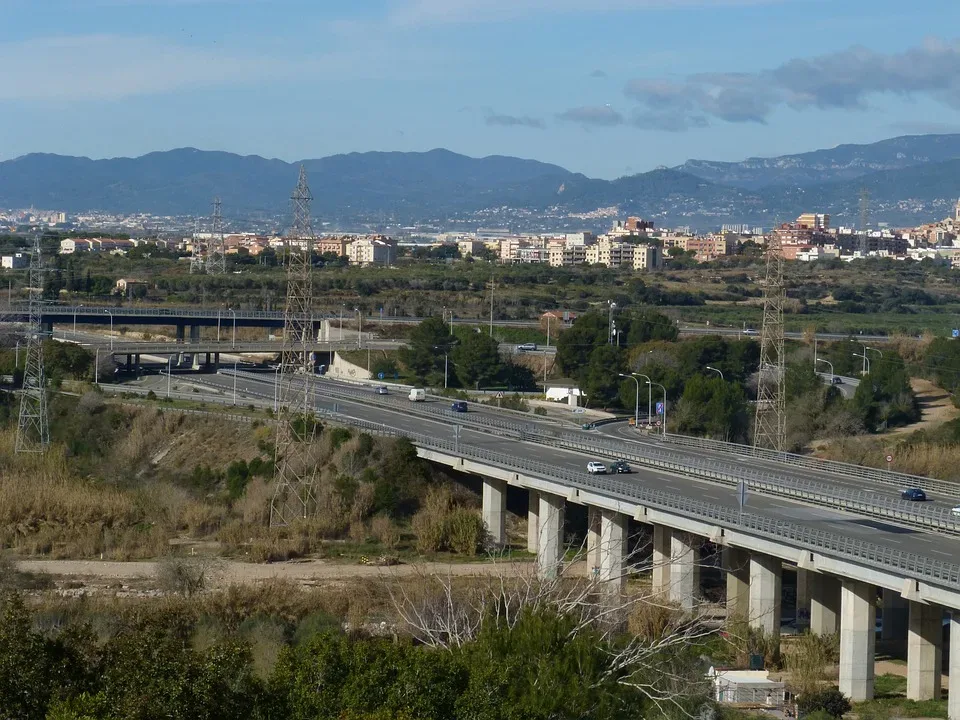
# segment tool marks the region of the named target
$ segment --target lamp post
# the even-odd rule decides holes
[[[864,375],[869,374],[870,370],[870,362],[868,357],[865,351],[862,355],[857,353],[851,353],[855,357],[862,358],[864,362],[862,374]]]
[[[649,426],[652,421],[652,395],[651,378],[644,374],[638,373],[633,373],[631,374],[638,377],[642,377],[646,380],[648,388],[648,408],[647,425]]]
[[[657,383],[649,383],[647,384],[655,385],[661,388],[663,392],[663,400],[662,429],[662,435],[665,439],[667,427],[667,396],[665,387],[661,384]]]
[[[217,343],[219,343],[221,338],[221,314],[222,310],[218,307],[217,322]]]
[[[233,385],[233,405],[236,406],[237,402],[237,374],[238,364],[235,360],[234,366]]]
[[[722,371],[714,367],[710,366],[705,366],[705,369],[708,370],[713,371],[718,373],[722,381],[724,378]]]
[[[236,313],[233,308],[229,308],[229,310],[232,315],[232,349],[235,349],[236,343]]]
[[[440,346],[434,346],[433,349],[436,350],[440,350],[443,352],[445,360],[444,371],[444,389],[448,389],[448,375],[449,353],[449,348],[443,348]]]
[[[282,360],[277,366],[275,373],[275,393],[274,412],[276,415],[279,411],[279,403],[280,393],[279,378],[279,374],[282,368]]]
[[[167,398],[169,399],[171,396],[171,382],[172,368],[172,364],[173,354],[168,357],[168,369],[167,373],[168,377],[167,388]]]
[[[343,315],[345,307],[343,303],[341,306],[339,321],[339,340],[342,341],[343,339]]]
[[[358,333],[357,346],[359,350],[362,346],[362,313],[359,308],[354,308],[358,316],[358,322],[359,324],[358,329]]]
[[[552,315],[548,312],[546,316],[547,318],[546,345],[549,349],[551,340],[550,331],[550,327],[551,319]]]
[[[110,349],[112,350],[114,346],[113,328],[114,326],[113,320],[113,316],[112,311],[106,310],[104,311],[109,315],[110,319]]]
[[[831,384],[833,383],[835,376],[833,366],[831,362],[822,358],[817,358],[815,362],[820,362],[828,364],[830,367],[830,372]]]
[[[620,377],[634,379],[636,384],[635,407],[635,421],[634,428],[638,427],[639,421],[639,382],[638,378],[631,375],[620,373],[617,375]]]
[[[97,347],[95,357],[95,385],[99,385],[99,352],[101,348]],[[17,349],[18,349],[19,344],[18,342]],[[18,365],[18,359],[17,361],[17,367]]]

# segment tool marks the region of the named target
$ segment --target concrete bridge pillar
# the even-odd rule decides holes
[[[921,700],[940,699],[942,672],[942,625],[943,609],[938,605],[927,605],[912,601],[909,604],[907,690],[907,698],[911,700]]]
[[[606,583],[606,588],[612,592],[621,592],[626,582],[626,564],[628,519],[626,515],[610,510],[603,510],[600,515],[600,574],[599,578],[601,582]]]
[[[872,585],[858,581],[843,579],[841,587],[841,595],[839,685],[839,690],[853,702],[869,700],[874,696],[875,636],[876,608],[876,588]]]
[[[652,591],[657,594],[667,594],[671,580],[670,576],[671,572],[672,534],[668,527],[660,525],[653,525],[652,571]]]
[[[126,354],[125,370],[129,373],[133,370],[133,359],[131,354]]]
[[[507,486],[505,480],[484,477],[482,487],[482,516],[488,532],[494,545],[501,548],[506,542],[505,522]]]
[[[896,648],[902,651],[906,644],[908,629],[908,619],[909,613],[908,602],[896,591],[884,588],[882,592],[882,616],[881,639],[885,642],[895,644]]]
[[[557,577],[562,563],[564,550],[563,541],[565,498],[548,493],[542,492],[540,498],[538,525],[539,530],[538,545],[538,574],[541,579],[551,580]]]
[[[749,625],[758,630],[768,637],[779,637],[781,613],[782,583],[782,561],[778,558],[753,552],[750,556],[749,575]]]
[[[198,325],[191,325],[190,328],[190,341],[193,343],[198,343],[200,340],[200,333],[201,327]]]
[[[803,619],[809,619],[810,603],[809,577],[812,572],[798,567],[796,571],[796,600],[795,604],[797,620]]]
[[[534,490],[528,490],[528,524],[527,551],[531,553],[537,553],[539,544],[539,510],[540,502],[539,493]]]
[[[699,588],[700,538],[688,533],[675,531],[671,533],[670,588],[670,600],[678,604],[686,611],[692,611],[699,597]]]
[[[813,572],[808,575],[811,608],[810,613],[810,632],[817,635],[832,635],[838,633],[838,623],[841,601],[841,582],[834,576]]]
[[[185,324],[181,323],[176,323],[176,342],[180,343],[184,342],[185,334]]]
[[[141,373],[141,356],[139,353],[134,355],[134,361],[135,373],[138,378]]]
[[[748,552],[732,547],[726,546],[722,548],[721,559],[723,570],[726,575],[726,596],[727,618],[739,617],[744,619],[748,616],[749,610],[750,574],[750,558]]]
[[[219,371],[220,363],[220,352],[215,352],[214,355],[213,365],[212,372],[216,373]]]
[[[600,571],[601,565],[601,548],[602,544],[601,535],[601,512],[599,508],[588,505],[587,543],[586,552],[587,569],[591,576],[597,578]]]
[[[952,683],[948,694],[948,720],[960,720],[960,684],[955,679],[960,677],[960,610],[951,610],[949,643],[950,647],[948,673]]]

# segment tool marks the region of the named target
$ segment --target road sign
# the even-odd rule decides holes
[[[664,413],[664,406],[663,402],[658,401],[656,404],[656,414],[659,415],[663,415]]]
[[[502,399],[504,398],[504,394],[502,391],[498,391],[496,395],[496,399]]]
[[[953,329],[952,332],[952,337],[955,338],[960,338],[960,329]]]
[[[741,480],[738,482],[737,489],[737,493],[738,507],[742,510],[746,503],[747,495],[747,487],[745,482]]]
[[[660,427],[662,425],[662,421],[661,420],[657,420],[655,423],[656,427]]]
[[[385,377],[385,373],[383,372],[379,372],[378,375],[378,379],[383,380]]]
[[[888,463],[892,463],[893,459],[893,456],[889,454],[887,455],[886,456],[886,462]]]

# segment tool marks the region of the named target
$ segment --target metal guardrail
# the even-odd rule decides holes
[[[342,416],[337,413],[323,412],[328,419],[356,427],[381,436],[404,437],[421,446],[488,463],[513,471],[520,469],[547,480],[561,480],[574,487],[607,494],[614,498],[631,501],[700,521],[708,520],[721,527],[734,529],[778,542],[787,541],[800,548],[855,561],[884,570],[898,570],[908,577],[923,578],[948,588],[960,590],[960,565],[878,545],[836,533],[812,528],[678,495],[659,489],[643,487],[618,476],[595,476],[523,457],[488,450],[460,442],[445,441],[435,437],[393,429],[385,425]],[[116,386],[102,386],[123,391],[127,390]]]
[[[901,489],[912,487],[920,487],[933,492],[948,495],[960,495],[960,483],[956,483],[919,476],[824,459],[727,442],[679,435],[667,434],[667,441],[671,444],[761,459],[779,463],[813,470],[866,479]]]
[[[369,393],[358,389],[330,385],[324,391],[329,395],[375,407],[396,409],[404,413],[469,426],[477,426],[514,439],[615,458],[619,457],[650,468],[675,472],[729,486],[745,482],[752,492],[788,498],[819,506],[844,510],[874,518],[883,518],[913,527],[945,534],[960,535],[960,520],[947,508],[928,506],[868,491],[841,487],[802,478],[790,477],[723,460],[694,457],[660,446],[626,443],[547,427],[533,423],[521,425],[511,420],[492,417],[475,412],[459,413],[425,404],[400,400],[395,396],[378,396],[375,401]],[[263,381],[256,374],[237,371],[237,375]],[[228,370],[225,375],[234,374]]]

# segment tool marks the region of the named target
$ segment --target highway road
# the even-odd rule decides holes
[[[634,445],[669,449],[688,458],[700,458],[735,466],[745,463],[752,469],[763,470],[782,478],[820,482],[833,487],[868,493],[886,498],[898,498],[901,488],[881,485],[872,480],[853,476],[839,475],[827,471],[793,466],[760,458],[745,458],[718,451],[696,448],[679,447],[642,434],[623,422],[599,426],[596,430],[581,433],[585,438],[594,435],[609,437]],[[316,382],[316,394],[330,398],[326,407],[331,410],[334,402],[338,407],[363,408],[362,419],[378,422],[367,414],[371,410],[375,412],[393,412],[372,389],[361,388],[360,396],[364,398],[363,403],[352,402],[348,397],[333,397],[344,388],[357,394],[357,386],[326,379]],[[557,423],[524,413],[508,413],[495,408],[471,404],[471,411],[454,419],[450,416],[444,421],[447,427],[459,420],[468,425],[482,419],[489,421],[506,420],[533,428],[557,429]],[[271,399],[275,397],[274,375],[253,376],[245,374],[237,379],[238,392],[249,392],[257,396]],[[930,501],[924,505],[934,508],[948,509],[957,504],[960,492],[954,496],[927,491]],[[224,375],[203,377],[203,384],[210,382],[233,391],[233,379],[228,370]],[[446,401],[432,400],[425,405],[446,407]],[[411,402],[410,413],[419,409]],[[364,395],[363,390],[369,391],[369,396]]]
[[[748,511],[787,522],[827,531],[862,540],[890,549],[909,552],[940,561],[950,561],[960,556],[960,538],[922,532],[884,521],[806,504],[793,500],[752,493],[748,499]],[[460,443],[536,460],[559,469],[585,472],[585,465],[590,460],[599,459],[608,461],[614,459],[496,436],[489,431],[464,425],[461,431]],[[434,420],[391,409],[330,398],[318,401],[317,406],[351,418],[382,424],[405,431],[453,440],[455,432],[451,421],[443,418]],[[708,482],[643,467],[628,476],[618,476],[640,486],[668,491],[691,499],[704,500],[729,508],[737,508],[736,493],[734,489]],[[268,397],[272,390],[272,382],[237,376],[238,393],[249,393],[255,397]],[[221,396],[232,394],[234,379],[231,375],[205,376],[202,383],[218,389]],[[778,469],[789,473],[791,467]]]

